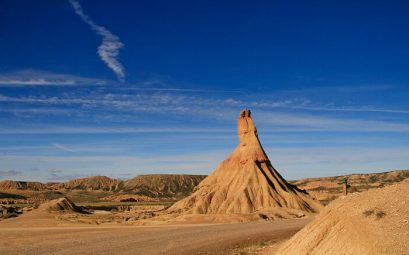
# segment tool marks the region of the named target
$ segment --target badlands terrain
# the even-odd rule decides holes
[[[156,175],[141,175],[128,180],[122,180],[111,178],[104,176],[94,176],[76,179],[60,183],[46,183],[6,180],[0,181],[0,204],[7,204],[32,205],[39,204],[45,201],[67,196],[77,203],[100,203],[112,201],[113,202],[146,202],[163,201],[172,203],[181,199],[191,194],[196,186],[207,176],[203,175],[182,175],[158,174]],[[399,182],[409,177],[409,170],[395,170],[387,172],[364,174],[354,174],[331,177],[310,178],[287,181],[299,188],[307,191],[311,196],[315,198],[323,204],[327,204],[342,195],[342,188],[341,183],[342,179],[347,179],[350,186],[348,193],[365,191],[371,189],[383,187]]]
[[[7,219],[0,222],[0,253],[5,254],[114,254],[280,254],[358,254],[395,254],[408,254],[407,246],[409,223],[409,180],[396,183],[389,183],[385,188],[374,188],[369,191],[357,192],[337,199],[331,203],[311,222],[312,218],[308,217],[271,221],[260,218],[246,219],[241,218],[239,223],[234,222],[232,214],[228,217],[233,223],[222,221],[205,222],[200,217],[175,220],[168,219],[168,222],[150,221],[140,225],[128,224],[119,218],[117,222],[111,219],[106,222],[89,220],[78,221],[78,218],[95,216],[72,206],[63,199],[61,204],[56,200],[44,204],[37,209],[14,218]],[[111,212],[100,210],[93,213],[111,216]],[[143,209],[144,206],[132,205]],[[145,212],[150,211],[145,205]]]
[[[8,199],[10,203],[28,204],[32,203],[36,204],[49,200],[62,197],[67,196],[77,202],[115,201],[130,202],[153,201],[151,200],[159,201],[164,200],[171,201],[175,201],[190,194],[195,186],[206,177],[201,175],[169,175],[141,175],[131,179],[124,181],[104,176],[95,176],[76,179],[61,183],[48,183],[17,181],[8,180],[0,181],[0,202],[6,203]]]
[[[215,254],[409,254],[409,205],[409,170],[380,173],[306,179],[288,182],[273,166],[260,143],[257,131],[249,110],[244,110],[239,113],[237,129],[239,142],[235,150],[208,176],[186,175],[143,175],[127,180],[120,180],[102,176],[97,176],[77,179],[62,183],[47,183],[14,181],[8,180],[0,182],[0,254]],[[347,179],[349,192],[347,196],[342,195],[342,180]]]

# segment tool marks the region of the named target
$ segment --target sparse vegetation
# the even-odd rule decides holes
[[[377,211],[375,214],[376,218],[378,219],[382,218],[387,214],[385,212],[381,211]]]
[[[175,202],[158,201],[160,202],[93,202],[77,203],[78,206],[80,206],[84,207],[88,209],[97,210],[103,210],[108,211],[117,210],[118,207],[123,206],[155,206],[162,205],[167,207],[172,205]]]
[[[271,240],[267,241],[254,241],[250,243],[245,243],[240,246],[242,247],[237,247],[233,249],[230,253],[227,254],[232,255],[247,255],[268,254],[274,254],[273,251],[278,247],[279,243],[277,240]]]
[[[383,218],[386,214],[386,213],[380,210],[374,209],[370,209],[372,210],[365,210],[363,213],[364,216],[367,217],[373,216],[377,219],[379,219]]]
[[[380,178],[378,176],[374,175],[372,176],[370,176],[368,180],[369,183],[373,183],[381,181],[380,180]]]

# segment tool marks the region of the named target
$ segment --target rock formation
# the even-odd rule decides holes
[[[42,211],[53,212],[74,212],[79,213],[83,212],[81,208],[77,206],[69,199],[65,197],[57,199],[41,204],[38,209],[38,210]]]
[[[299,189],[295,186],[288,183],[284,179],[273,167],[262,147],[259,141],[257,130],[251,116],[250,110],[241,110],[238,121],[238,130],[239,144],[230,156],[219,165],[214,172],[202,181],[198,186],[193,194],[178,202],[168,209],[168,212],[181,212],[197,214],[219,214],[250,213],[276,207],[300,210],[307,212],[316,212],[320,210],[321,205],[310,197],[305,191]]]

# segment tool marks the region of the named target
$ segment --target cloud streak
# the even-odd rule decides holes
[[[14,85],[59,85],[74,85],[75,83],[75,81],[71,80],[48,80],[41,78],[37,79],[19,80],[18,79],[2,80],[0,80],[0,85],[5,85],[9,84]]]
[[[119,49],[125,45],[120,41],[120,38],[112,33],[104,27],[97,24],[87,15],[84,12],[81,6],[77,1],[73,0],[69,0],[76,14],[98,34],[102,37],[102,44],[98,48],[98,53],[102,61],[106,63],[109,68],[114,72],[120,81],[124,81],[125,77],[124,68],[117,58],[119,54]]]
[[[30,69],[26,69],[8,73],[0,73],[0,87],[12,87],[35,86],[75,86],[90,85],[97,86],[105,85],[107,81],[99,79],[94,78],[90,78],[72,75],[68,74],[54,73],[46,71]]]
[[[56,148],[66,152],[75,152],[74,150],[68,147],[58,143],[53,143],[52,146],[54,146]]]
[[[44,127],[39,128],[20,129],[18,128],[0,128],[0,134],[125,134],[140,133],[144,134],[149,133],[153,134],[164,133],[201,133],[199,134],[208,133],[216,133],[231,132],[223,129],[217,129],[195,128],[180,128],[176,129],[168,128],[140,128],[118,127],[113,128],[103,127],[60,127],[62,126]],[[69,151],[69,148],[65,147],[65,149],[62,148],[60,144],[52,144],[53,147],[57,148],[62,150]]]
[[[312,114],[283,110],[287,109],[292,110],[309,108],[308,101],[295,99],[264,101],[251,101],[246,104],[243,100],[208,98],[195,96],[166,93],[119,94],[115,93],[95,94],[86,94],[82,95],[66,93],[60,97],[55,96],[51,97],[42,96],[14,97],[0,94],[0,103],[8,104],[4,106],[15,107],[15,104],[22,105],[30,104],[30,107],[38,106],[42,107],[51,106],[61,109],[81,118],[92,114],[93,119],[107,123],[117,123],[113,125],[106,125],[102,127],[93,127],[95,123],[89,123],[81,127],[50,127],[47,132],[56,133],[86,133],[90,132],[105,133],[180,132],[186,132],[186,129],[176,131],[163,125],[159,129],[142,127],[136,128],[129,126],[136,113],[138,114],[138,119],[148,121],[152,113],[160,115],[171,113],[175,119],[185,116],[199,116],[217,121],[235,118],[238,110],[245,104],[258,111],[256,117],[258,123],[275,132],[297,132],[301,131],[318,132],[336,132],[340,131],[347,132],[409,132],[409,124],[404,119],[394,118],[380,118],[376,116],[336,116],[329,114]],[[405,110],[394,109],[355,108],[338,108],[339,111],[353,111],[360,112],[366,110],[392,113],[409,113]],[[37,132],[45,132],[43,128],[39,129],[22,129],[0,127],[0,133]],[[313,108],[315,112],[324,107]],[[35,110],[27,113],[36,114]]]

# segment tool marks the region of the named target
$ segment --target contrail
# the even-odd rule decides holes
[[[125,77],[124,69],[121,63],[116,59],[119,54],[119,49],[125,45],[120,41],[120,38],[112,33],[104,27],[97,24],[87,15],[84,12],[80,4],[75,0],[69,0],[76,14],[81,17],[82,20],[90,26],[92,30],[93,30],[102,37],[102,44],[98,48],[98,53],[100,57],[117,76],[120,81],[123,81]]]

